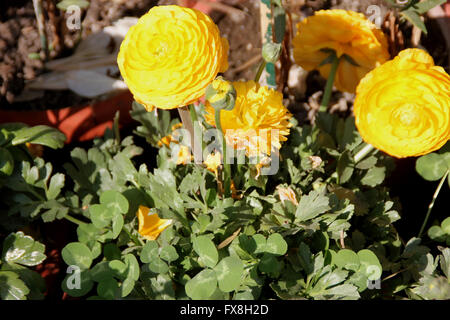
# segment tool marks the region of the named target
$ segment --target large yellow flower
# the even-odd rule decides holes
[[[168,226],[172,224],[172,219],[160,219],[157,213],[151,211],[151,209],[147,207],[141,205],[138,210],[137,215],[139,224],[138,231],[145,239],[150,240],[156,240],[160,233],[165,230]]]
[[[151,110],[155,107],[163,109],[171,109],[188,105],[203,96],[206,88],[214,79],[219,72],[224,72],[228,67],[227,57],[228,43],[226,39],[220,37],[218,28],[208,16],[197,10],[173,5],[167,6],[157,6],[141,17],[136,25],[131,27],[121,45],[117,60],[120,71],[136,101],[145,106],[147,110]]]
[[[450,77],[442,67],[435,66],[432,57],[424,51],[419,49],[407,49],[400,52],[397,57],[370,72],[363,78],[358,86],[354,106],[356,125],[364,140],[375,147],[395,157],[399,158],[424,155],[440,148],[450,139]]]
[[[389,59],[388,44],[385,35],[361,13],[339,9],[317,11],[314,15],[303,20],[297,24],[297,33],[293,40],[294,56],[296,63],[308,71],[318,69],[323,77],[327,78],[331,69],[330,63],[319,66],[330,54],[327,49],[334,49],[340,61],[334,84],[338,90],[353,93],[361,78],[368,72]],[[350,59],[341,58],[345,53]]]
[[[237,149],[245,149],[249,156],[257,156],[261,154],[270,154],[272,148],[281,149],[280,141],[286,141],[292,124],[289,121],[291,115],[287,109],[282,103],[282,94],[275,90],[259,84],[253,81],[244,82],[240,81],[232,83],[236,91],[236,100],[234,108],[231,111],[221,110],[220,116],[222,129],[224,133],[227,144],[232,146]],[[214,117],[215,111],[213,107],[207,101],[205,119],[210,125],[215,125],[215,121]],[[278,130],[278,138],[276,135],[272,130]]]

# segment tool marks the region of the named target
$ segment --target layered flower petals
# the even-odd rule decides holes
[[[432,57],[422,50],[418,49],[408,49],[399,53],[397,57],[368,73],[361,81],[358,87],[354,107],[356,125],[364,140],[375,147],[395,157],[399,158],[423,155],[439,149],[450,139],[450,77],[441,67],[435,66]]]
[[[139,19],[138,23],[130,29],[121,45],[118,57],[118,65],[121,73],[136,101],[144,105],[148,111],[155,107],[163,109],[171,109],[188,105],[204,95],[205,88],[211,83],[219,72],[224,72],[228,67],[228,41],[220,36],[218,28],[210,18],[198,10],[169,5],[170,6],[155,6]]]

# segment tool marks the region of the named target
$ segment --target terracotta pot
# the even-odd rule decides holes
[[[113,119],[116,111],[120,111],[120,124],[125,125],[133,122],[129,113],[131,107],[133,98],[129,90],[118,94],[108,99],[91,103],[87,105],[70,107],[54,110],[32,111],[20,111],[0,110],[0,123],[13,122],[21,122],[30,126],[41,125],[46,125],[57,128],[65,134],[67,138],[66,143],[74,141],[86,141],[98,136],[102,136],[106,128],[111,128],[113,124]]]

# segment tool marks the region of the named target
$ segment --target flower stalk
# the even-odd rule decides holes
[[[333,85],[340,60],[334,52],[332,55],[331,67],[329,75],[326,84],[321,104],[319,108],[319,112],[326,112],[328,107],[331,96]]]
[[[441,179],[436,189],[432,199],[428,207],[428,209],[425,218],[418,235],[418,238],[421,238],[423,232],[427,223],[431,212],[433,207],[434,207],[435,200],[436,200],[442,187],[450,172],[450,168],[449,170],[447,170],[443,177]]]
[[[221,110],[216,108],[215,113],[215,121],[216,127],[220,134],[222,139],[222,153],[224,168],[223,172],[224,176],[224,193],[225,197],[229,197],[231,194],[231,171],[230,164],[226,162],[227,154],[226,145],[226,141],[222,128],[220,120],[220,114]]]

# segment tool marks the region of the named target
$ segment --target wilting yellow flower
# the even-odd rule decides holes
[[[138,210],[137,215],[139,224],[138,228],[138,232],[147,240],[156,240],[160,233],[166,229],[172,223],[172,219],[160,219],[157,213],[151,211],[151,209],[147,207],[141,205]]]
[[[232,83],[237,93],[235,105],[234,109],[229,111],[222,110],[220,114],[221,124],[227,144],[232,146],[237,149],[245,149],[248,156],[254,156],[264,153],[270,155],[271,148],[281,149],[280,141],[286,141],[292,125],[289,121],[291,115],[287,109],[282,103],[282,94],[275,90],[258,84],[253,81],[244,82],[240,81]],[[205,119],[210,125],[215,125],[214,114],[215,110],[207,101],[205,111],[206,109]],[[272,136],[272,130],[278,130],[279,137]]]
[[[275,189],[277,189],[280,199],[283,203],[287,200],[292,202],[293,204],[297,206],[298,204],[295,193],[290,187],[286,188],[284,188],[279,186]]]
[[[345,54],[353,60],[358,66],[345,59],[341,59],[338,67],[334,84],[336,88],[342,91],[353,93],[361,78],[368,72],[389,59],[388,45],[387,40],[382,31],[360,13],[338,9],[317,11],[314,15],[303,20],[297,24],[297,33],[293,40],[294,56],[296,63],[308,71],[318,69],[323,77],[327,78],[329,74],[331,65],[327,64],[320,66],[321,62],[331,54],[325,49],[334,49],[339,59]]]
[[[203,96],[206,88],[214,79],[219,72],[224,72],[228,67],[227,57],[228,43],[226,39],[220,37],[219,30],[210,17],[197,10],[173,5],[167,6],[155,6],[147,13],[141,17],[136,25],[131,27],[121,45],[117,60],[120,71],[135,99],[149,110],[155,107],[163,109],[171,109],[188,105]]]
[[[168,134],[170,135],[165,136],[158,141],[157,143],[158,147],[163,147],[161,146],[165,145],[168,147],[169,147],[171,142],[178,144],[178,141],[175,136],[175,139],[172,134]],[[177,129],[182,127],[182,123],[178,123],[174,125],[173,125],[171,129],[173,131],[177,130]]]
[[[257,173],[255,177],[255,179],[258,179],[259,175],[260,176],[262,168],[270,166],[271,162],[271,158],[264,156],[255,166]]]
[[[243,198],[243,194],[238,194],[238,192],[237,191],[233,180],[231,180],[230,188],[232,192],[232,198],[236,200],[242,199]]]
[[[424,155],[440,148],[450,139],[450,77],[442,67],[435,66],[432,57],[424,51],[419,49],[408,49],[400,52],[397,57],[372,71],[363,78],[358,86],[354,106],[356,125],[364,141],[393,156],[399,158]]]
[[[191,162],[192,156],[189,147],[188,147],[184,145],[180,145],[179,148],[179,149],[176,162],[177,165],[183,164],[184,165]]]
[[[208,170],[214,173],[217,178],[218,174],[218,168],[220,167],[221,163],[221,153],[216,151],[214,154],[208,154],[204,162],[205,166],[206,164],[207,170]]]

